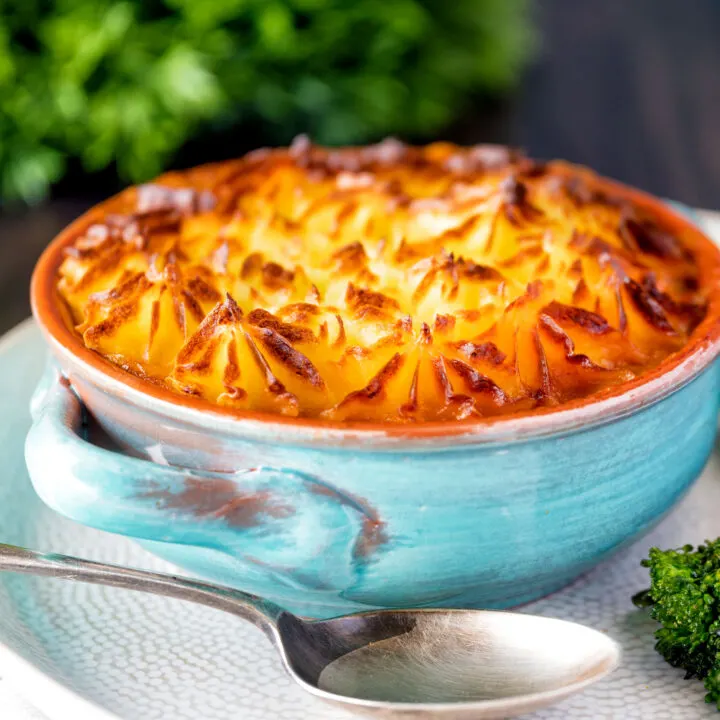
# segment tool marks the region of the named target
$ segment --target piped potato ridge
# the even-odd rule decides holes
[[[340,421],[414,422],[469,419],[557,406],[635,378],[684,346],[707,309],[707,292],[700,286],[697,263],[682,238],[619,194],[609,195],[591,171],[559,162],[541,164],[498,145],[463,148],[443,142],[414,148],[393,140],[362,148],[326,149],[300,137],[289,149],[258,150],[241,159],[164,175],[152,184],[129,189],[108,203],[66,249],[56,286],[85,345],[127,371],[178,392],[232,408]]]

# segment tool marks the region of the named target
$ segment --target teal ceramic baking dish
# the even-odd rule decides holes
[[[416,606],[505,607],[529,601],[565,585],[655,524],[685,492],[706,463],[714,445],[720,398],[718,292],[713,292],[708,313],[687,347],[635,382],[553,411],[470,424],[427,424],[408,429],[334,424],[256,416],[236,417],[152,390],[84,348],[67,328],[49,293],[61,250],[73,231],[72,227],[47,250],[35,272],[32,294],[35,315],[44,333],[53,359],[34,401],[34,424],[27,438],[26,457],[34,487],[48,506],[81,523],[135,538],[149,550],[190,572],[264,596],[302,615],[327,616],[372,608]],[[709,261],[718,266],[717,250],[690,222],[657,201],[635,191],[624,190],[672,224],[697,235]],[[112,441],[113,447],[86,437],[85,408]]]

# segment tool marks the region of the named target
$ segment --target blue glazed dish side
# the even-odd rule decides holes
[[[168,444],[168,437],[185,438],[188,428],[134,407],[133,413],[150,416],[136,423],[117,423],[114,412],[97,418],[131,453],[108,449],[84,439],[81,402],[52,365],[34,401],[35,423],[27,439],[26,455],[31,478],[38,493],[53,509],[84,524],[136,538],[152,552],[193,573],[267,597],[299,614],[324,617],[378,607],[440,606],[502,608],[526,602],[560,588],[650,528],[679,499],[702,470],[713,448],[720,401],[720,365],[716,361],[684,386],[655,403],[605,424],[533,439],[421,449],[314,447],[222,437],[216,445],[191,449]],[[207,470],[211,456],[229,459],[236,472]],[[165,441],[158,443],[147,428],[155,426]]]

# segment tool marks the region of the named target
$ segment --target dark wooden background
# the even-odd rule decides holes
[[[716,0],[537,0],[537,21],[543,44],[519,91],[508,102],[492,108],[482,106],[471,112],[448,136],[460,142],[507,142],[524,147],[533,155],[546,158],[561,157],[593,166],[600,172],[659,194],[697,206],[720,209],[720,3]],[[32,267],[40,251],[59,229],[94,201],[102,190],[70,185],[62,189],[51,202],[31,210],[0,214],[0,333],[28,316],[27,289]]]

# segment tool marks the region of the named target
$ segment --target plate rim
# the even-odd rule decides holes
[[[9,688],[50,720],[72,717],[78,720],[123,720],[120,716],[102,707],[93,701],[83,697],[69,686],[60,682],[11,648],[0,639],[0,676]],[[0,337],[0,355],[8,352],[28,335],[37,329],[34,321],[30,316]],[[36,692],[40,684],[43,689],[42,693]]]
[[[124,720],[121,716],[84,697],[68,685],[62,683],[8,646],[0,639],[0,679],[7,684],[9,688],[50,720],[65,720],[68,716],[78,720]],[[38,329],[33,317],[29,317],[16,325],[0,337],[0,355],[8,352],[28,335]],[[720,211],[697,210],[701,224],[715,242],[720,244]],[[38,686],[42,686],[43,692],[37,693]]]

